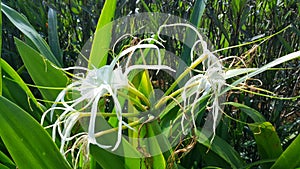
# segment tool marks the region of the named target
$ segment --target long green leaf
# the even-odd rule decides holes
[[[18,12],[2,3],[2,10],[3,12],[12,23],[22,32],[32,41],[37,48],[41,54],[53,63],[60,67],[62,66],[61,64],[56,58],[51,51],[49,47],[45,41],[32,26],[27,19],[27,18],[20,14]]]
[[[256,70],[258,69],[256,68],[242,68],[238,69],[232,69],[225,72],[225,79],[230,79],[230,78],[238,76],[244,74],[255,71]]]
[[[255,125],[249,125],[249,126],[251,130],[254,134],[254,136],[257,146],[260,157],[263,160],[278,158],[281,154],[283,150],[282,149],[280,140],[273,126],[270,122],[265,122],[261,123],[255,123]],[[271,167],[272,163],[266,163],[262,164],[263,168],[267,168],[266,169]]]
[[[299,168],[300,166],[300,146],[300,136],[299,134],[296,138],[288,147],[280,156],[276,161],[272,167],[270,168],[273,169],[292,168]]]
[[[58,61],[62,64],[63,62],[62,54],[59,43],[57,28],[57,15],[56,11],[51,8],[49,8],[48,13],[48,37],[49,45],[51,49],[51,50]]]
[[[46,59],[40,54],[32,48],[20,40],[16,38],[15,37],[15,42],[18,50],[25,65],[25,66],[29,73],[35,84],[39,86],[54,87],[64,87],[67,85],[68,81],[68,77],[60,70],[56,68]],[[60,90],[47,89],[39,88],[40,91],[44,98],[48,100],[53,101],[55,100],[60,91]]]
[[[0,58],[1,60],[2,46],[2,12],[0,12]],[[0,63],[0,97],[2,94],[2,67]],[[0,11],[2,9],[2,5],[0,5]],[[1,3],[1,0],[0,1]]]
[[[3,141],[16,164],[20,169],[37,168],[55,168],[66,169],[70,168],[70,167],[64,158],[60,153],[57,147],[51,139],[49,135],[37,121],[36,121],[23,110],[16,105],[0,95],[0,135]]]
[[[112,33],[112,24],[109,24],[112,20],[114,18],[117,1],[118,0],[108,0],[110,1],[105,1],[105,3],[100,16],[95,33],[91,50],[91,52],[89,60],[89,68],[93,68],[92,66],[96,67],[100,67],[106,64],[109,49],[111,41]]]
[[[231,86],[235,86],[239,84],[249,78],[254,77],[254,76],[259,74],[269,69],[270,68],[274,67],[280,64],[296,58],[300,57],[300,51],[298,51],[286,55],[274,60],[274,61],[271,62],[258,69],[257,70],[246,75],[241,78],[240,78],[231,84]],[[223,90],[221,94],[223,94],[231,89],[231,87],[228,87],[224,90]]]
[[[215,155],[216,155],[222,159],[233,168],[240,168],[245,164],[238,153],[234,150],[234,148],[221,138],[217,136],[216,135],[212,144],[211,144],[208,138],[198,130],[197,131],[197,141],[201,144],[209,149],[209,151],[211,151],[215,153]]]
[[[194,26],[199,27],[201,18],[205,9],[206,3],[207,0],[196,0],[191,16],[190,21]],[[191,49],[190,46],[184,45],[182,50],[181,59],[188,65],[192,64],[191,63],[190,53]],[[197,40],[195,34],[191,32],[193,31],[188,30],[186,34],[186,36],[184,40],[185,44],[189,43],[194,42]],[[179,68],[185,68],[185,66],[181,65],[180,64]],[[180,70],[177,72],[182,72],[182,70]]]
[[[254,122],[264,122],[266,121],[262,114],[261,114],[257,111],[256,110],[249,107],[245,105],[239,103],[233,102],[227,102],[223,104],[227,105],[231,105],[239,109],[244,113],[248,115]]]
[[[90,146],[90,151],[93,156],[98,163],[100,164],[103,169],[117,168],[120,169],[125,168],[124,164],[124,160],[122,157],[115,154],[113,154],[113,153],[98,147],[99,146],[91,145]]]
[[[0,64],[3,70],[18,84],[25,92],[28,96],[28,97],[32,99],[32,100],[36,105],[38,107],[42,110],[34,95],[32,93],[28,87],[19,75],[5,60],[1,59],[0,60]]]

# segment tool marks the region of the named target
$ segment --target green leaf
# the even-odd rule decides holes
[[[207,0],[196,0],[195,4],[194,5],[193,10],[190,21],[191,21],[191,23],[198,27],[200,26],[200,21],[203,14],[206,6]]]
[[[0,135],[9,152],[19,169],[38,168],[52,168],[69,169],[70,167],[64,158],[60,153],[57,147],[51,139],[51,138],[41,125],[30,116],[23,110],[16,105],[0,95]]]
[[[162,133],[161,130],[161,129],[157,121],[157,120],[154,121],[145,125],[147,125],[146,130],[147,134],[149,151],[153,156],[149,157],[152,159],[148,160],[152,162],[151,167],[152,168],[166,168],[167,164],[162,151],[166,147],[171,147],[169,144],[169,143]],[[165,155],[170,155],[165,158],[167,158],[172,154],[167,152],[167,154]]]
[[[246,164],[244,162],[241,158],[239,154],[235,151],[233,147],[220,137],[216,136],[215,137],[212,144],[210,143],[209,138],[208,138],[198,130],[196,132],[197,137],[197,141],[204,146],[208,148],[208,153],[211,151],[215,153],[214,155],[216,155],[225,161],[223,161],[223,165],[222,167],[229,164],[231,168],[239,168],[244,167],[242,166]],[[204,154],[204,156],[208,156],[208,154]],[[219,161],[219,163],[222,163],[222,161]],[[215,158],[214,161],[216,161]],[[203,128],[202,131],[203,133]]]
[[[296,51],[298,52],[294,52],[281,57],[267,64],[262,67],[257,69],[257,70],[246,75],[240,78],[231,84],[231,86],[235,86],[241,83],[247,79],[248,79],[265,71],[280,64],[296,58],[300,57],[300,51]],[[226,89],[222,91],[221,95],[230,90],[233,87],[227,87]]]
[[[1,60],[2,46],[2,12],[0,12],[0,52],[1,50],[0,54],[0,58]],[[0,97],[2,94],[2,67],[0,62]],[[2,5],[0,5],[0,11],[2,9]],[[1,3],[1,0],[0,1]]]
[[[190,53],[191,49],[190,46],[185,45],[188,43],[197,41],[198,39],[195,38],[198,36],[195,36],[194,32],[188,29],[186,36],[184,40],[184,45],[182,50],[181,59],[188,65],[192,64],[191,63]],[[196,0],[191,16],[190,21],[195,27],[199,27],[201,18],[205,9],[206,4],[206,0]],[[186,67],[182,64],[184,63],[179,63],[183,65],[180,65],[179,68],[184,68]],[[182,70],[177,71],[180,72],[182,72]]]
[[[5,73],[5,77],[3,80],[3,96],[9,100],[14,103],[27,112],[34,118],[36,119],[40,119],[42,115],[42,113],[41,108],[37,108],[35,105],[22,88],[16,83],[8,79],[12,79],[6,74]]]
[[[254,136],[257,146],[260,157],[263,160],[278,158],[281,154],[283,150],[282,149],[280,140],[273,126],[270,122],[265,122],[261,123],[254,123],[254,125],[249,125],[249,126],[251,130],[254,134]],[[270,168],[272,163],[264,163],[266,164],[262,164],[263,168]]]
[[[26,17],[18,13],[18,12],[2,3],[2,11],[14,25],[32,41],[37,48],[41,54],[49,60],[56,65],[60,67],[62,66],[61,64],[56,58],[51,51],[49,47],[45,41],[32,26],[29,22]]]
[[[279,157],[275,162],[271,168],[272,169],[292,168],[299,168],[300,166],[300,146],[300,136],[299,134],[296,138],[287,148]]]
[[[286,41],[281,35],[277,35],[277,37],[281,43],[282,43],[285,48],[286,51],[290,53],[294,51],[293,47],[290,46],[292,45],[288,44],[290,43]]]
[[[98,146],[91,144],[90,147],[90,152],[98,163],[100,164],[103,169],[117,168],[120,169],[125,168],[124,164],[124,160],[123,157],[117,155],[104,149],[98,147]]]
[[[51,8],[49,8],[48,13],[48,37],[49,45],[51,49],[51,50],[56,58],[60,63],[62,66],[63,61],[62,54],[59,43],[57,28],[57,15],[56,11]]]
[[[114,17],[116,8],[117,0],[108,0],[110,1],[105,1],[105,3],[100,16],[95,33],[91,50],[91,52],[89,60],[89,68],[92,68],[92,66],[98,68],[104,65],[106,65],[107,58],[111,40],[112,34],[112,26],[111,22]]]
[[[256,68],[238,68],[240,69],[235,69],[229,70],[225,72],[225,79],[230,79],[230,78],[238,76],[244,74],[255,71],[256,70],[258,69]]]
[[[105,169],[108,168],[108,169],[113,168],[129,168],[131,167],[136,168],[140,168],[140,161],[138,157],[140,157],[140,156],[136,149],[131,146],[127,141],[126,139],[122,138],[122,141],[119,147],[113,152],[109,151],[111,150],[106,150],[94,145],[90,145],[90,152],[93,157],[101,167]],[[115,130],[114,132],[103,135],[97,139],[98,142],[104,145],[111,145],[115,143],[117,139],[117,133]],[[96,130],[99,131],[111,130],[113,128],[107,122],[105,118],[104,118],[100,116],[95,120],[97,120],[97,124],[101,124],[101,127],[100,125],[96,127]],[[119,155],[124,155],[123,157]],[[122,158],[125,157],[127,158]],[[130,158],[133,157],[135,158]]]
[[[19,75],[5,60],[1,59],[0,60],[0,64],[2,68],[12,79],[15,82],[21,87],[28,96],[34,103],[36,106],[42,110],[42,109],[37,101],[35,97],[32,93],[28,87]]]
[[[13,162],[7,155],[0,151],[0,164],[3,164],[9,168],[16,168],[15,164]]]
[[[62,88],[66,86],[68,82],[68,78],[62,71],[57,68],[56,68],[46,59],[40,54],[32,48],[20,40],[16,38],[15,37],[15,42],[18,50],[25,65],[25,66],[29,73],[35,84],[39,86],[50,87],[58,87]],[[61,90],[47,89],[39,88],[40,91],[43,97],[48,100],[53,101],[55,100],[60,91]]]
[[[263,115],[254,109],[251,108],[245,105],[239,103],[233,102],[227,102],[223,104],[227,105],[231,105],[239,109],[244,113],[248,115],[251,119],[253,119],[254,122],[264,122],[266,121]]]
[[[0,169],[11,169],[6,166],[0,163]]]

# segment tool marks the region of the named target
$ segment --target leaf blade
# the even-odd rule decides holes
[[[23,61],[29,73],[35,84],[39,86],[52,87],[60,87],[62,88],[66,86],[69,80],[67,76],[60,70],[56,68],[46,59],[39,53],[35,50],[20,40],[16,38],[15,37],[15,42],[18,50]],[[48,100],[53,101],[55,100],[60,91],[61,90],[52,90],[39,88],[40,91],[44,98]]]
[[[3,141],[7,148],[17,165],[19,169],[34,168],[55,168],[70,169],[70,167],[66,161],[60,153],[58,149],[46,131],[29,115],[23,110],[13,103],[0,95],[0,134]]]
[[[112,24],[109,24],[112,20],[114,16],[115,11],[117,2],[117,0],[108,0],[110,1],[105,1],[104,7],[103,8],[96,28],[95,35],[92,45],[91,52],[89,60],[89,68],[94,68],[91,66],[98,68],[106,64],[109,49],[110,41],[111,43],[112,28]]]
[[[49,47],[45,41],[32,26],[26,18],[18,13],[18,12],[4,4],[5,3],[1,3],[2,7],[2,11],[14,25],[30,39],[39,50],[41,54],[48,59],[53,63],[60,67],[62,67],[62,65],[55,57],[51,51]]]
[[[298,150],[300,149],[300,136],[299,134],[296,138],[288,147],[279,157],[275,162],[271,168],[272,169],[289,168],[293,168],[300,167],[300,157],[299,159],[300,154]]]

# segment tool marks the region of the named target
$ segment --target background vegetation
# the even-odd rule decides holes
[[[199,21],[193,21],[192,12],[200,9],[200,1],[194,0],[166,1],[158,0],[118,0],[114,19],[140,12],[158,12],[169,13],[191,21],[202,30],[216,50],[252,41],[275,33],[290,25],[292,26],[282,33],[257,46],[250,45],[224,50],[218,53],[221,58],[231,56],[239,56],[243,57],[247,67],[260,67],[286,54],[300,50],[299,44],[300,40],[300,3],[296,0],[232,0],[224,1],[214,0],[206,2],[204,12]],[[55,55],[61,55],[63,68],[74,65],[78,56],[78,52],[93,35],[104,4],[104,0],[76,0],[56,1],[26,0],[6,1],[1,1],[27,17],[34,29],[52,46],[58,45],[61,50]],[[250,107],[261,113],[265,119],[275,127],[284,151],[295,139],[300,132],[300,99],[291,100],[273,99],[237,90],[233,90],[227,93],[227,101],[239,103]],[[300,95],[300,58],[283,64],[273,71],[268,71],[255,77],[261,81],[249,81],[242,86],[246,89],[251,89],[255,92],[259,92],[257,88],[250,88],[256,86],[268,90],[282,97],[294,97]],[[249,164],[262,159],[252,131],[248,125],[224,117],[217,134],[233,148],[245,162]],[[2,21],[2,57],[22,78],[27,83],[33,83],[16,48],[14,36],[28,43],[29,41],[3,14]],[[197,145],[179,161],[184,168],[198,168],[209,166],[229,167],[220,162],[219,164],[214,152],[210,151],[211,156],[206,157],[206,149],[201,145]],[[228,115],[240,121],[252,122],[254,120],[244,115],[238,105],[229,105],[224,108]],[[54,40],[50,38],[51,30],[56,27],[48,20],[52,18],[57,19],[57,31],[59,45]],[[35,88],[31,88],[36,98],[42,98],[40,92]],[[4,145],[0,143],[0,149],[4,154],[8,154]],[[52,16],[48,9],[53,10]],[[39,121],[41,117],[34,117]],[[230,66],[230,61],[225,67]]]

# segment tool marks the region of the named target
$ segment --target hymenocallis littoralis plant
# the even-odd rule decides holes
[[[62,111],[57,118],[54,124],[47,127],[52,127],[52,137],[54,141],[58,135],[60,142],[60,152],[64,155],[71,152],[75,167],[77,167],[80,155],[84,156],[86,163],[89,159],[89,145],[94,144],[101,148],[113,151],[117,150],[121,143],[124,130],[128,129],[139,133],[136,128],[142,127],[145,122],[149,121],[150,116],[145,117],[138,113],[124,112],[124,96],[135,104],[135,106],[145,111],[150,110],[152,107],[158,109],[164,103],[168,101],[173,102],[180,107],[176,119],[180,118],[181,131],[183,135],[187,135],[197,129],[196,117],[199,104],[204,98],[209,98],[205,106],[209,113],[208,116],[211,120],[211,144],[216,134],[216,128],[222,112],[221,104],[224,100],[219,98],[226,91],[249,78],[270,68],[272,64],[257,70],[249,69],[234,74],[238,75],[254,71],[230,85],[226,84],[226,74],[221,61],[234,57],[219,59],[213,52],[208,49],[206,42],[196,28],[188,24],[177,24],[161,25],[156,35],[151,37],[157,38],[147,38],[140,41],[135,45],[125,48],[115,55],[111,63],[102,67],[89,69],[79,66],[65,69],[73,69],[82,70],[86,73],[81,73],[73,75],[75,80],[69,85],[61,91],[51,108],[44,113],[42,119],[42,125],[46,116],[50,113],[51,120],[53,119],[54,111],[58,110]],[[197,72],[190,79],[185,82],[184,86],[174,91],[174,85],[172,85],[166,93],[153,105],[147,97],[133,85],[132,80],[129,75],[136,70],[153,70],[157,73],[160,71],[176,71],[169,66],[162,63],[162,57],[160,51],[165,41],[160,37],[161,30],[168,27],[183,27],[188,28],[196,33],[197,39],[191,49],[190,55],[192,62],[190,66],[175,80],[175,84],[182,80],[184,76],[192,72]],[[97,118],[98,116],[107,117],[116,117],[117,121],[117,125],[113,128],[105,130],[97,130]],[[114,108],[111,113],[101,112],[104,105],[99,103],[108,96],[112,98]],[[88,124],[85,131],[77,133],[73,132],[74,126],[82,119],[88,117]],[[100,143],[101,137],[112,132],[117,132],[117,139],[107,144]],[[153,64],[148,63],[142,54],[148,50],[155,50],[156,62]],[[143,59],[142,64],[132,64],[132,54],[139,53]],[[127,117],[135,117],[135,120],[131,121],[126,120]],[[149,152],[139,150],[146,157]],[[201,48],[201,53],[197,58],[194,53],[199,53],[199,48]],[[203,70],[195,70],[201,64]],[[151,116],[152,120],[157,120],[157,117]],[[189,131],[187,126],[192,126],[192,130]],[[279,60],[272,65],[280,64]],[[125,64],[120,64],[120,62],[125,60]],[[68,97],[71,92],[74,97]],[[290,59],[296,56],[290,56]],[[225,89],[226,85],[230,87]]]
[[[187,27],[196,32],[198,39],[192,47],[190,55],[193,61],[197,46],[201,46],[203,53],[191,63],[190,71],[199,64],[203,64],[203,73],[199,73],[193,77],[179,90],[180,92],[175,99],[174,93],[169,95],[179,104],[182,104],[181,116],[181,126],[183,134],[187,136],[188,132],[185,125],[185,121],[191,122],[194,128],[198,127],[195,121],[195,110],[199,101],[207,95],[212,94],[210,101],[212,103],[207,105],[213,117],[213,134],[215,134],[217,120],[220,113],[220,103],[218,98],[220,94],[221,89],[225,82],[223,67],[219,59],[207,48],[207,44],[203,39],[200,33],[193,26],[186,24],[175,24],[171,25],[162,25],[157,32],[158,39],[151,38],[143,39],[139,43],[124,50],[114,57],[111,64],[98,68],[89,69],[81,67],[66,68],[69,69],[77,69],[86,71],[85,75],[73,75],[76,80],[61,91],[51,108],[46,111],[42,118],[42,124],[46,116],[50,113],[50,118],[53,120],[54,110],[62,110],[62,112],[58,117],[53,125],[47,126],[52,128],[52,137],[54,141],[58,135],[61,142],[60,151],[64,154],[76,148],[82,149],[83,144],[85,152],[89,153],[89,144],[94,144],[102,148],[114,151],[118,148],[121,142],[122,132],[123,128],[128,128],[134,131],[133,127],[139,124],[140,118],[137,118],[137,121],[128,123],[123,119],[123,115],[129,115],[123,113],[121,102],[118,97],[123,89],[134,94],[148,106],[152,106],[157,107],[167,99],[163,98],[156,105],[149,105],[149,100],[132,85],[128,76],[132,71],[137,69],[146,70],[156,70],[157,73],[163,70],[167,70],[175,72],[171,67],[162,64],[160,51],[159,49],[164,41],[160,36],[160,31],[166,27],[175,26]],[[110,96],[114,104],[115,111],[111,113],[117,117],[118,123],[116,129],[118,134],[116,142],[109,145],[100,144],[97,140],[106,131],[95,131],[96,124],[96,116],[102,115],[99,112],[99,101],[106,96]],[[157,53],[157,61],[153,64],[147,64],[144,60],[143,64],[136,64],[130,65],[131,57],[135,52],[139,52],[144,49],[154,49]],[[89,121],[88,130],[83,132],[73,134],[72,130],[74,126],[80,119],[85,117],[89,117]],[[120,60],[127,55],[127,63],[123,66],[119,64]],[[75,93],[79,96],[72,99],[67,98],[70,92]],[[75,145],[68,149],[70,141]],[[183,72],[183,76],[187,74],[187,72]],[[176,99],[180,97],[180,101]]]

